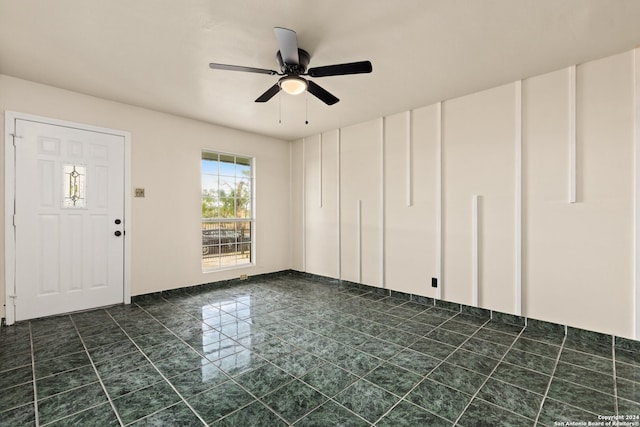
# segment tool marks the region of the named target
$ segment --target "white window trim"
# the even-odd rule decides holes
[[[245,264],[215,267],[207,268],[202,265],[202,257],[201,260],[201,268],[203,273],[210,273],[254,267],[257,265],[256,240],[256,203],[256,160],[254,156],[237,153],[226,152],[208,148],[202,148],[200,151],[200,159],[202,162],[203,154],[206,153],[238,157],[250,160],[251,174],[250,178],[251,182],[251,206],[249,218],[221,218],[217,219],[213,218],[212,221],[225,222],[249,222],[251,227],[250,256],[250,262]],[[200,200],[202,200],[202,187],[200,190]],[[204,218],[200,217],[200,224],[202,224]],[[200,177],[202,178],[203,173],[201,168]],[[202,247],[202,243],[199,245]]]

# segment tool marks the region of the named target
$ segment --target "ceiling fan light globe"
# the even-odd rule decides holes
[[[308,85],[306,80],[302,78],[294,76],[288,76],[280,79],[279,84],[282,90],[286,93],[292,95],[298,95],[306,91]]]

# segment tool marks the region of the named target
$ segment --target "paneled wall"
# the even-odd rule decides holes
[[[515,104],[516,84],[510,84],[443,103],[443,140],[442,149],[443,193],[443,299],[511,313],[515,312],[514,294],[515,290],[515,169]]]
[[[523,84],[524,166],[526,171],[525,248],[523,285],[523,304],[527,315],[562,323],[576,323],[581,327],[632,336],[634,316],[634,120],[634,54],[630,52],[577,66],[574,80],[571,70],[564,70],[527,80]],[[570,112],[567,105],[575,100],[575,168],[571,167]],[[576,173],[576,203],[569,203],[571,173],[574,168]],[[575,84],[575,95],[570,96],[570,87]]]
[[[306,259],[306,268],[324,276],[337,276],[340,262],[339,251],[340,220],[338,216],[339,199],[335,196],[338,189],[339,157],[338,130],[308,138],[304,143],[305,188],[309,190],[304,193],[305,219],[305,237],[306,247],[313,248],[312,255]],[[330,196],[325,198],[325,194]]]
[[[438,228],[439,200],[438,196],[439,164],[438,150],[439,106],[430,106],[386,117],[385,122],[384,145],[385,173],[384,186],[385,202],[384,206],[385,228],[385,284],[394,284],[393,289],[410,293],[436,297],[437,290],[431,287],[431,277],[438,277]]]
[[[340,136],[340,235],[341,275],[342,279],[374,286],[383,286],[384,265],[381,263],[383,247],[383,199],[382,176],[383,170],[382,119],[341,129]],[[308,228],[316,225],[307,223]]]
[[[292,218],[301,217],[300,233],[293,232],[294,244],[302,247],[303,259],[293,261],[293,268],[330,277],[466,304],[626,337],[636,337],[636,234],[638,219],[635,209],[637,182],[634,160],[637,155],[637,52],[631,51],[451,100],[313,136],[292,143]],[[438,279],[438,289],[431,286],[432,278]]]

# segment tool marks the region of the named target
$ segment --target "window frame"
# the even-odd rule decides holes
[[[201,217],[200,221],[201,251],[201,268],[204,273],[256,266],[255,221],[256,184],[255,173],[255,157],[203,148],[200,153],[200,189]],[[248,177],[237,176],[237,169],[233,177],[238,184],[238,179],[248,181],[249,193],[248,200],[249,208],[248,217],[239,217],[237,213],[237,197],[234,197],[234,216],[225,218],[218,213],[216,217],[207,218],[202,215],[202,205],[207,197],[220,200],[220,177],[232,177],[222,173],[219,165],[223,162],[222,157],[233,157],[233,165],[239,164],[238,159],[247,160],[250,172]],[[220,241],[217,245],[204,245],[204,233],[206,223],[218,224],[217,230],[223,230],[220,225],[233,223],[236,241],[234,242],[236,253],[233,264],[224,264],[223,248],[225,244]],[[218,169],[215,175],[218,181],[217,189],[213,191],[219,192],[217,197],[205,196],[205,187],[204,182],[205,176],[212,176],[211,172],[205,172],[202,161],[207,160],[206,155],[217,156],[217,159],[209,158],[218,162]],[[250,240],[246,242],[240,241],[236,232],[238,223],[248,223]],[[218,260],[217,266],[206,266],[204,247],[218,247],[218,254],[209,254],[209,259],[213,258]],[[238,247],[249,243],[249,262],[238,264]],[[221,208],[219,202],[217,208]],[[220,233],[218,239],[222,238]]]

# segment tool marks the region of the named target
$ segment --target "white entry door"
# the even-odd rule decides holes
[[[92,308],[124,302],[124,137],[117,135],[34,121],[16,119],[15,124],[15,279],[15,320],[22,320]]]

